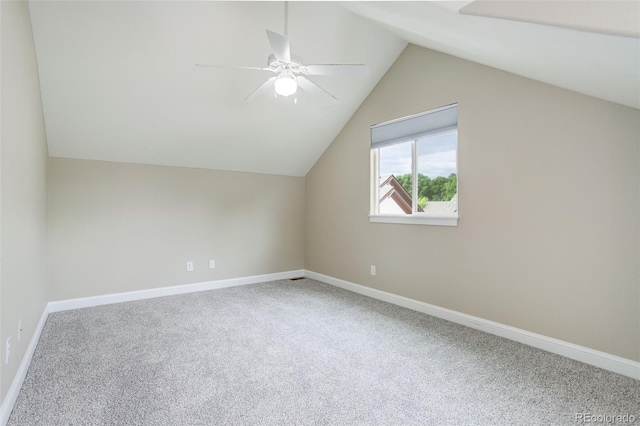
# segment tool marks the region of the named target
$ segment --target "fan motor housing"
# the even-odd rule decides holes
[[[280,70],[290,70],[295,72],[299,72],[302,65],[302,62],[301,58],[295,55],[291,54],[291,62],[287,63],[282,62],[276,58],[274,54],[270,54],[267,61],[268,66],[273,69]]]

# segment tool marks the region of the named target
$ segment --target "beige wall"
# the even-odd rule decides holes
[[[1,50],[2,54],[1,77],[1,195],[2,199],[0,232],[1,238],[2,267],[0,272],[1,318],[0,344],[2,357],[1,366],[0,397],[3,401],[45,306],[47,281],[46,272],[46,171],[47,151],[37,67],[29,13],[27,3],[1,1]],[[5,342],[10,335],[12,348],[9,364],[4,363]],[[22,340],[18,341],[18,323],[21,319],[23,324]]]
[[[304,178],[206,170],[51,158],[49,162],[49,270],[50,286],[49,301],[137,290],[300,269],[304,268],[304,219],[305,197]],[[186,273],[186,261],[195,261],[195,271]],[[209,269],[209,259],[216,259],[216,269]]]
[[[310,270],[636,360],[640,360],[640,202],[640,112],[425,49],[410,44],[306,177],[307,209],[306,268]],[[369,223],[369,125],[459,102],[459,227],[444,227]],[[377,265],[377,276],[369,276],[369,265]]]
[[[0,363],[0,398],[4,398],[47,301],[137,290],[304,268],[640,361],[640,111],[591,98],[410,45],[307,176],[303,178],[63,159],[48,159],[36,65],[28,9],[25,2],[2,2],[2,95],[0,245],[0,353],[10,335],[13,349],[10,364]],[[460,118],[459,163],[460,224],[456,228],[368,223],[369,200],[369,125],[458,101]],[[17,342],[17,323],[21,319],[25,328],[21,342]],[[184,271],[187,260],[195,261],[195,272]],[[376,277],[368,275],[371,264],[378,266]],[[210,271],[208,261],[216,258],[217,268]]]

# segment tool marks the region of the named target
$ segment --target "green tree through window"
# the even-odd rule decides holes
[[[425,175],[421,174],[418,175],[418,198],[425,198],[429,201],[450,201],[455,195],[457,191],[457,175],[453,173],[447,177],[439,176],[433,179],[432,179]],[[413,196],[412,191],[412,186],[411,173],[395,177],[398,181],[409,194]]]

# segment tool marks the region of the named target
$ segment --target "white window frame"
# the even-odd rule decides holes
[[[425,136],[430,136],[443,133],[454,132],[458,132],[457,122],[456,125],[443,128],[436,131],[405,139],[400,139],[388,145],[400,144],[410,142],[412,153],[412,214],[392,215],[379,213],[379,197],[380,181],[379,168],[380,164],[379,151],[380,147],[370,148],[370,184],[371,188],[370,195],[370,208],[369,221],[374,223],[410,224],[444,226],[458,226],[459,211],[453,214],[440,214],[417,212],[418,197],[414,196],[418,193],[418,169],[417,146],[418,140]],[[398,120],[405,120],[433,113],[452,106],[447,106],[413,116],[404,118]],[[458,151],[458,137],[456,137],[456,167],[457,185],[459,188]]]

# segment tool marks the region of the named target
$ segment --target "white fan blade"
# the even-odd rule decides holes
[[[329,75],[360,76],[365,77],[369,75],[369,70],[367,66],[363,64],[317,64],[313,65],[306,65],[301,67],[303,73],[310,75]]]
[[[242,69],[256,70],[265,71],[273,71],[271,68],[261,67],[244,66],[228,65],[223,65],[201,64],[196,64],[196,66],[201,67],[223,68]]]
[[[276,77],[272,77],[267,80],[261,85],[245,99],[247,101],[252,100],[258,97],[263,94],[270,89],[274,88]]]
[[[289,41],[287,37],[268,30],[266,31],[273,52],[275,57],[282,62],[287,63],[291,62],[290,50]]]
[[[331,104],[337,101],[337,99],[329,93],[313,82],[299,75],[296,80],[301,88],[311,94],[320,98],[324,103]]]

